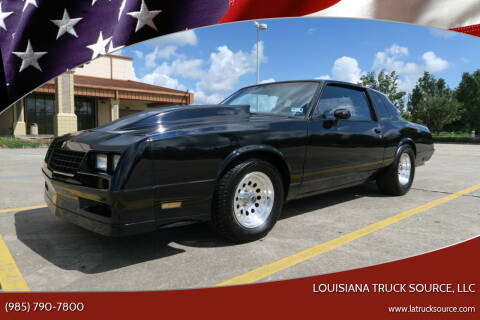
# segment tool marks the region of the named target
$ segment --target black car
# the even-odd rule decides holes
[[[98,128],[56,138],[48,150],[43,169],[45,176],[45,198],[50,208],[56,215],[87,229],[106,235],[124,235],[150,231],[166,226],[209,220],[218,232],[236,242],[251,241],[265,236],[274,225],[287,201],[356,185],[375,179],[380,190],[391,195],[403,195],[411,188],[416,166],[430,159],[434,151],[431,134],[425,126],[405,121],[385,95],[371,89],[348,83],[320,80],[280,82],[242,88],[218,105],[166,107],[134,114]]]

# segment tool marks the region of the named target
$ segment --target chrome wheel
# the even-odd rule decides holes
[[[270,215],[274,204],[274,187],[270,178],[265,174],[258,171],[247,173],[236,187],[233,202],[235,217],[240,225],[246,228],[254,228],[263,225]]]
[[[399,183],[403,186],[404,186],[408,185],[411,175],[411,161],[410,157],[408,153],[403,153],[400,158],[398,164],[398,175]]]

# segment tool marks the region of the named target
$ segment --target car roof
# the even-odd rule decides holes
[[[263,83],[247,86],[243,88],[246,88],[273,84],[292,83],[315,82],[319,83],[332,84],[336,84],[348,86],[353,87],[364,88],[368,88],[361,85],[353,83],[341,81],[334,80],[318,79],[303,79],[301,80],[291,80],[279,81]]]
[[[322,84],[334,84],[346,86],[353,87],[361,88],[371,90],[388,98],[384,93],[372,88],[349,82],[335,80],[325,79],[304,79],[300,80],[293,80],[279,81],[264,83],[257,84],[244,87],[239,90],[243,89],[253,87],[273,84],[292,83],[312,82],[316,82]]]

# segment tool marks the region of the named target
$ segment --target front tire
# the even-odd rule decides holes
[[[387,194],[400,196],[405,194],[410,190],[415,174],[415,155],[412,149],[409,145],[402,145],[398,150],[393,163],[382,172],[377,178],[377,185],[382,192]]]
[[[212,216],[212,225],[217,232],[231,240],[238,243],[250,242],[264,237],[274,226],[282,210],[284,197],[284,186],[279,172],[276,167],[265,161],[257,159],[251,159],[238,164],[231,168],[222,176],[217,185],[214,196],[214,206]]]

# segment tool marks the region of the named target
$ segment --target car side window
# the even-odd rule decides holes
[[[359,121],[371,121],[372,117],[368,101],[365,92],[361,90],[352,89],[344,87],[332,85],[327,85],[325,88],[321,98],[313,114],[314,118],[329,119],[334,119],[334,111],[338,109],[347,109],[351,114],[351,118],[348,120]]]
[[[376,92],[370,91],[373,102],[375,109],[377,115],[379,120],[384,120],[391,119],[392,117],[388,110],[386,105],[385,104],[383,98],[387,99],[382,95]]]
[[[401,115],[399,109],[392,104],[387,97],[383,96],[382,95],[382,99],[384,102],[385,107],[387,108],[391,116],[393,116],[393,118],[400,119],[401,119]]]

